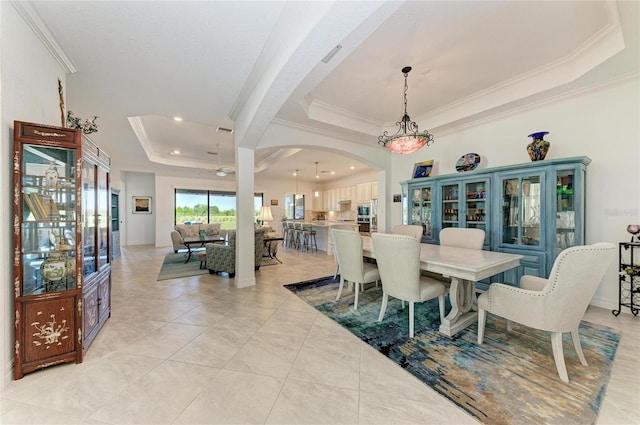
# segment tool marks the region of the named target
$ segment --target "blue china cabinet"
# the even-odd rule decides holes
[[[403,209],[403,223],[423,225],[423,243],[439,243],[438,234],[443,228],[450,227],[482,228],[486,233],[484,249],[523,255],[520,267],[495,277],[494,280],[516,285],[523,274],[547,277],[557,255],[567,247],[585,244],[585,205],[586,169],[592,159],[584,156],[570,158],[539,161],[500,167],[474,170],[469,172],[421,178],[402,182],[403,204],[408,203],[408,208]],[[479,283],[479,288],[486,286]]]

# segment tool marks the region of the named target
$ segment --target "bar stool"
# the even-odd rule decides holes
[[[316,230],[314,230],[311,224],[307,223],[303,223],[303,248],[307,250],[313,252],[314,247],[317,252],[316,234]]]
[[[302,223],[300,222],[295,222],[294,225],[294,246],[298,249],[302,249],[303,230]]]
[[[281,222],[282,227],[283,237],[283,244],[286,244],[286,242],[288,238],[288,228],[286,220]]]
[[[295,233],[294,222],[287,222],[287,236],[286,243],[289,248],[293,246],[295,246]]]

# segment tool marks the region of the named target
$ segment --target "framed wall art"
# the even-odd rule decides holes
[[[430,176],[433,166],[433,160],[428,160],[421,162],[417,163],[414,165],[413,176],[414,180],[416,178],[426,177]]]
[[[152,198],[149,196],[133,196],[133,206],[132,213],[137,214],[152,214],[151,203]]]

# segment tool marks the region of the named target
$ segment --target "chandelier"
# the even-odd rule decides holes
[[[411,120],[407,112],[407,92],[408,88],[407,81],[407,77],[412,68],[409,65],[401,69],[405,79],[404,90],[404,114],[401,120],[395,123],[398,129],[394,135],[389,135],[386,130],[378,139],[378,143],[381,144],[390,151],[397,154],[408,154],[416,151],[426,145],[430,145],[433,141],[433,136],[427,131],[419,132],[418,124]]]

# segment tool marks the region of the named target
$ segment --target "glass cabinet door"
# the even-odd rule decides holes
[[[408,213],[409,210],[408,187],[406,183],[401,185],[401,198],[402,220],[402,224],[405,225],[409,224]],[[395,201],[395,195],[394,197],[394,203]],[[413,202],[410,203],[413,205]]]
[[[21,172],[22,221],[21,228],[22,281],[21,296],[27,296],[50,292],[76,289],[76,259],[75,255],[76,231],[76,177],[75,172],[76,150],[27,144],[23,144]]]
[[[416,188],[412,188],[411,199],[411,203],[412,207],[411,212],[411,225],[420,225],[423,229],[423,237],[429,239],[433,239],[432,216],[432,189],[431,185],[426,187]]]
[[[108,183],[108,174],[106,170],[98,166],[97,203],[98,248],[98,269],[102,269],[109,261],[108,254],[108,220],[109,216],[108,211],[109,200]]]
[[[460,227],[459,216],[459,186],[456,182],[456,184],[442,186],[442,205],[441,212],[442,228],[455,227]]]
[[[466,204],[465,213],[465,227],[470,228],[478,228],[487,232],[487,201],[486,197],[487,193],[487,184],[484,180],[480,182],[469,182],[465,183],[465,200]]]
[[[512,178],[502,180],[502,196],[503,200],[502,221],[502,244],[540,246],[541,240],[540,220],[542,193],[541,175]]]
[[[82,176],[83,192],[82,208],[83,224],[82,234],[83,242],[83,275],[86,277],[96,272],[96,215],[96,169],[95,165],[85,160],[83,163],[83,178]]]
[[[575,220],[576,210],[576,204],[574,196],[574,170],[567,170],[565,171],[558,171],[556,177],[556,240],[555,251],[557,256],[563,250],[576,244],[576,224]]]

